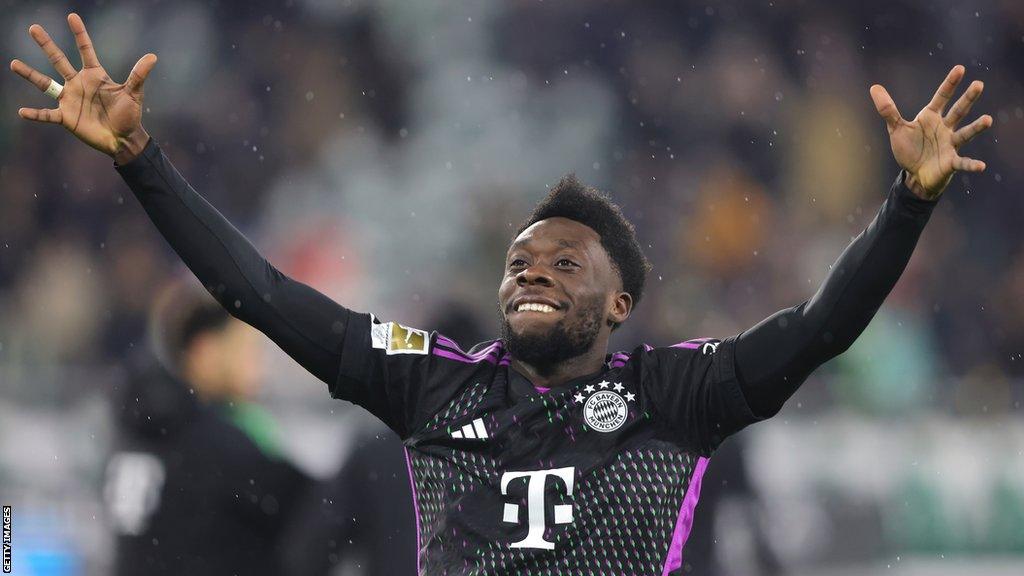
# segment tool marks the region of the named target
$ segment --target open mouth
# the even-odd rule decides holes
[[[529,312],[543,314],[552,314],[559,311],[564,307],[557,302],[548,298],[537,296],[522,296],[513,300],[508,309],[508,313],[524,313]]]
[[[554,313],[557,309],[550,305],[542,303],[528,302],[518,304],[515,308],[515,312],[524,312],[528,311],[532,312],[549,313]]]

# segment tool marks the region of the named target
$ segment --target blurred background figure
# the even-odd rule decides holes
[[[714,466],[709,466],[702,480],[700,499],[691,532],[687,542],[683,568],[684,573],[705,576],[778,576],[785,574],[769,536],[773,520],[765,514],[765,506],[757,489],[752,483],[748,460],[745,455],[746,435],[742,432],[723,443],[714,455]]]
[[[142,352],[132,360],[129,375],[114,404],[118,426],[117,449],[108,461],[103,495],[112,525],[117,534],[116,574],[179,575],[280,574],[278,539],[299,495],[307,488],[308,479],[281,455],[274,420],[253,401],[262,374],[258,332],[230,316],[208,294],[189,283],[179,282],[164,290],[157,298],[152,315],[151,333],[157,354]]]
[[[283,574],[290,576],[324,576],[330,574],[342,574],[348,576],[404,576],[416,573],[416,524],[409,475],[402,443],[393,432],[367,416],[366,421],[367,432],[360,433],[343,466],[335,476],[309,491],[297,506],[283,544],[285,564]]]
[[[45,71],[52,68],[25,30],[34,22],[63,32],[71,8],[85,17],[94,36],[117,40],[97,47],[110,75],[123,79],[140,53],[158,53],[144,124],[182,173],[283,271],[358,310],[376,310],[409,325],[446,331],[431,322],[459,305],[483,328],[463,345],[497,336],[494,287],[513,227],[567,170],[612,194],[635,224],[654,267],[644,302],[615,337],[613,349],[729,335],[811,294],[841,250],[873,215],[897,170],[867,89],[883,82],[898,102],[922,102],[955,62],[986,84],[983,111],[996,118],[990,137],[970,144],[989,167],[982,175],[958,175],[937,207],[908,269],[868,329],[846,355],[816,372],[776,419],[744,433],[742,457],[767,524],[763,537],[786,574],[818,576],[1024,574],[1024,166],[1024,3],[1014,0],[865,0],[857,2],[596,2],[344,0],[175,2],[0,0],[0,52]],[[129,357],[144,346],[148,312],[160,289],[180,268],[108,160],[53,127],[28,126],[16,114],[18,106],[51,106],[47,98],[7,71],[0,92],[0,501],[14,506],[14,571],[34,575],[111,574],[115,535],[102,504],[110,453],[121,434],[106,407],[122,394]],[[311,476],[330,481],[374,434],[361,410],[330,399],[324,387],[269,343],[256,338],[267,368],[259,398],[280,424],[280,450]],[[707,526],[713,541],[731,553],[742,507],[726,503],[723,523]],[[362,469],[378,479],[407,474],[398,446],[387,469]],[[383,519],[407,514],[406,493],[380,505]],[[335,571],[356,575],[337,542]],[[78,52],[69,34],[53,37],[70,56]],[[720,462],[712,458],[705,486],[709,493]],[[696,522],[712,523],[699,504]]]
[[[344,463],[336,475],[308,492],[293,517],[285,543],[286,574],[293,576],[313,576],[342,573],[347,576],[402,576],[416,573],[417,530],[409,468],[401,440],[375,418],[366,416],[360,424],[360,430]],[[468,348],[488,337],[480,322],[468,308],[453,299],[440,303],[427,325]]]

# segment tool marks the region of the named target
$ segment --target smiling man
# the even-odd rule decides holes
[[[912,121],[903,120],[884,87],[872,86],[870,95],[887,126],[894,156],[901,169],[874,220],[845,250],[811,299],[780,311],[750,329],[723,339],[702,338],[664,347],[639,346],[631,351],[608,354],[608,337],[640,301],[648,267],[632,227],[609,199],[570,176],[560,180],[511,243],[498,295],[504,335],[466,351],[448,338],[350,310],[281,273],[187,183],[140,125],[144,82],[157,59],[150,53],[140,59],[124,84],[114,83],[100,65],[81,19],[68,16],[84,65],[77,71],[39,25],[28,30],[65,81],[64,87],[19,61],[11,62],[14,71],[59,100],[56,110],[19,109],[25,119],[62,124],[81,140],[108,155],[162,235],[228,312],[262,331],[326,384],[333,396],[362,405],[392,428],[405,442],[417,516],[419,571],[432,574],[678,574],[707,459],[726,436],[777,413],[813,369],[847,349],[864,329],[902,273],[935,204],[956,170],[982,171],[985,163],[959,156],[958,149],[993,123],[987,114],[957,129],[983,88],[977,81],[944,113],[965,70],[954,66],[929,103]]]
[[[642,294],[645,277],[649,267],[631,226],[607,199],[583,186],[574,176],[567,176],[557,184],[546,201],[539,205],[530,219],[521,228],[507,255],[506,272],[499,289],[499,304],[502,315],[502,338],[512,359],[512,368],[540,387],[556,385],[580,374],[596,372],[605,360],[610,330],[624,321]]]

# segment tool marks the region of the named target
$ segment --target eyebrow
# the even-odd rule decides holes
[[[558,239],[556,242],[560,248],[580,248],[583,243],[579,241],[562,239]],[[530,241],[527,239],[522,239],[514,242],[510,247],[510,251],[521,247]]]

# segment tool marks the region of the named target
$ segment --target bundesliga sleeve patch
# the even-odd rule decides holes
[[[394,322],[388,322],[383,324],[371,323],[371,343],[373,348],[382,349],[389,355],[400,354],[419,354],[424,355],[429,352],[429,336],[426,331],[404,326]]]

